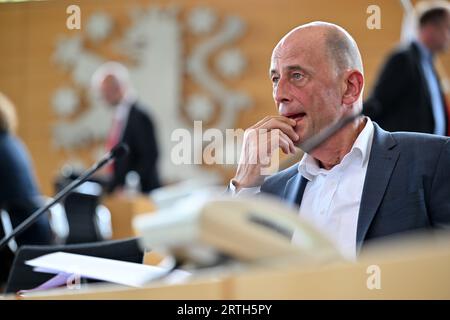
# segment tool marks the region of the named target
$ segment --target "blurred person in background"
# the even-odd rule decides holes
[[[423,8],[418,15],[418,32],[417,39],[411,42],[408,46],[399,48],[389,56],[375,84],[373,92],[364,104],[364,113],[386,130],[391,131],[409,131],[445,135],[449,135],[448,110],[439,77],[434,67],[433,59],[435,55],[446,51],[450,43],[450,8],[447,2],[430,3],[431,4],[422,3]]]
[[[0,92],[0,210],[4,210],[8,213],[12,227],[16,227],[27,218],[36,210],[43,205],[43,200],[37,185],[31,160],[25,146],[23,144],[15,134],[17,124],[14,106],[8,98]],[[51,243],[52,235],[47,215],[43,215],[30,227],[15,239],[18,246],[25,244],[47,244]],[[0,249],[0,282],[5,281],[11,263],[12,255],[7,248]],[[2,223],[0,226],[0,238],[3,238],[5,234]]]
[[[123,142],[128,145],[130,151],[128,155],[116,161],[108,168],[110,176],[110,182],[107,188],[107,192],[112,192],[125,186],[127,174],[132,171],[136,172],[139,178],[139,188],[142,193],[147,193],[156,188],[160,187],[160,182],[157,167],[158,153],[158,149],[153,122],[148,114],[142,106],[138,102],[130,81],[128,71],[126,67],[116,62],[107,62],[99,67],[94,74],[92,78],[92,87],[105,101],[110,106],[114,109],[114,120],[107,139],[107,148],[109,152],[116,144]]]

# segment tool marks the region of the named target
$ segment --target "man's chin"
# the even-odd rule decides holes
[[[294,142],[294,144],[296,147],[300,147],[304,142],[308,140],[309,136],[307,137],[305,137],[305,135],[296,131],[297,134],[299,135],[300,139]]]
[[[299,137],[300,137],[299,140],[295,141],[294,144],[297,148],[298,147],[306,141],[311,135],[306,133],[305,134],[305,130],[304,126],[301,126],[297,125],[294,129],[294,130]]]

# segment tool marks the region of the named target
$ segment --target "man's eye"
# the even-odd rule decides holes
[[[303,74],[299,73],[293,73],[292,75],[293,79],[298,80],[302,79],[303,78]]]
[[[279,77],[272,77],[272,83],[277,83],[279,81]]]

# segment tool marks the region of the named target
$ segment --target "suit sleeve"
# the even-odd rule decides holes
[[[41,244],[43,245],[50,244],[52,240],[51,231],[47,216],[44,214],[39,218],[25,231],[23,233],[16,237],[17,245],[30,244]],[[9,214],[12,226],[15,228],[26,219],[43,204],[37,197],[33,198],[27,197],[10,201],[5,205],[5,209]]]
[[[140,120],[141,122],[140,126],[141,130],[139,133],[140,137],[136,139],[137,145],[137,170],[140,176],[141,182],[141,188],[143,192],[148,192],[155,188],[159,187],[159,179],[156,167],[159,154],[154,125],[149,116],[143,115]]]
[[[382,117],[390,113],[391,109],[395,107],[397,101],[409,87],[408,83],[411,78],[411,67],[406,54],[404,53],[393,53],[387,60],[376,82],[371,96],[364,102],[363,113],[368,116],[373,120],[377,121]]]
[[[443,145],[436,168],[432,184],[430,196],[429,215],[432,225],[438,227],[444,227],[442,226],[450,227],[450,172],[449,168],[450,162],[450,139],[447,139],[446,143]]]
[[[6,145],[0,146],[0,153],[2,156],[2,164],[0,168],[0,190],[2,193],[0,201],[0,206],[8,212],[13,228],[15,228],[26,219],[43,204],[34,175],[32,163],[25,146],[18,139],[9,139]],[[20,235],[16,237],[17,245],[30,244],[49,244],[52,239],[51,229],[46,215],[42,215],[39,219]]]

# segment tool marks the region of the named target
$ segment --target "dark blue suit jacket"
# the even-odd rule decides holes
[[[428,87],[426,78],[421,65],[421,58],[419,48],[416,42],[412,42],[409,46],[399,48],[389,56],[382,70],[370,96],[364,103],[363,113],[379,124],[384,129],[390,131],[405,131],[412,132],[433,133],[435,128],[432,105],[431,95]],[[447,114],[445,99],[440,83],[439,85],[440,91],[445,113]],[[439,83],[439,78],[436,72],[435,73]]]
[[[427,134],[399,132],[391,133],[383,130],[375,123],[374,137],[362,194],[357,229],[357,245],[358,251],[366,240],[395,234],[416,229],[429,228],[450,224],[450,139]],[[261,188],[262,192],[273,194],[292,203],[300,205],[307,182],[298,172],[298,164],[267,178]]]
[[[27,218],[38,208],[43,204],[35,179],[30,159],[25,147],[18,138],[6,132],[0,131],[0,209],[4,209],[8,211],[13,227],[16,227]],[[45,215],[38,219],[31,227],[16,238],[17,244],[48,244],[51,240],[51,232],[47,217]],[[0,238],[5,236],[0,223]]]

